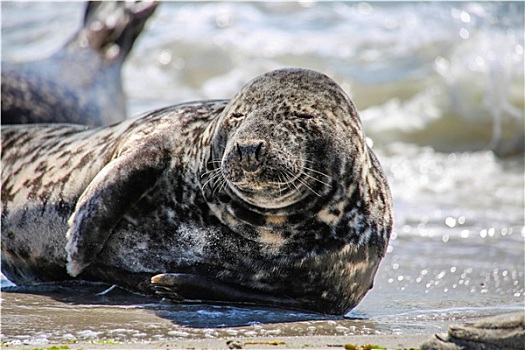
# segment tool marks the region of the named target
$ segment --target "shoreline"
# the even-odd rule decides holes
[[[133,342],[91,341],[81,341],[74,343],[20,344],[2,344],[2,348],[26,350],[30,349],[47,350],[95,350],[110,349],[119,350],[128,349],[133,350],[146,349],[277,349],[352,349],[359,350],[368,348],[373,349],[418,349],[419,345],[430,338],[432,334],[409,335],[401,334],[399,335],[367,335],[345,336],[299,336],[269,337],[240,337],[205,339],[188,339],[140,342]]]

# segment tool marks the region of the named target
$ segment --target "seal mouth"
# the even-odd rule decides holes
[[[267,184],[263,187],[259,186],[240,186],[236,184],[229,184],[229,188],[235,193],[235,195],[244,201],[256,207],[267,209],[280,209],[296,203],[306,197],[305,195],[301,195],[301,191],[284,187],[284,185],[277,185]]]
[[[262,168],[255,172],[245,172],[241,178],[236,180],[230,180],[227,175],[223,173],[224,177],[230,186],[237,189],[242,192],[248,194],[253,194],[266,193],[267,195],[275,197],[275,193],[285,193],[293,188],[297,189],[297,184],[301,181],[299,181],[302,171],[297,174],[292,174],[291,170],[285,171],[286,170],[276,171],[282,175],[276,175],[271,172],[264,171],[263,173]]]
[[[230,181],[225,175],[224,177],[228,186],[239,198],[256,207],[267,209],[280,209],[297,203],[313,195],[321,197],[320,193],[322,189],[319,185],[330,188],[330,184],[308,174],[304,168],[298,173],[287,177],[285,181],[253,181],[249,179],[243,179],[240,181]]]
[[[256,172],[237,172],[233,178],[232,174],[237,168],[232,169],[223,162],[212,162],[219,166],[206,171],[201,177],[201,186],[206,196],[218,195],[222,192],[236,197],[254,207],[258,207],[262,209],[280,209],[294,205],[308,198],[321,197],[332,188],[332,177],[325,173],[304,165],[295,167],[294,172],[290,169],[278,168],[260,169]],[[308,164],[304,160],[302,164]]]

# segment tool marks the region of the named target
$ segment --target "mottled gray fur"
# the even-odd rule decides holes
[[[333,80],[317,72],[299,69],[288,69],[270,72],[251,81],[230,101],[214,101],[190,103],[167,108],[106,128],[89,129],[68,125],[9,126],[2,129],[2,270],[9,278],[20,285],[73,278],[103,281],[146,292],[151,276],[157,292],[176,299],[196,299],[245,302],[304,309],[331,314],[343,314],[356,305],[370,288],[380,261],[385,253],[392,226],[392,212],[389,188],[378,161],[366,144],[356,109],[348,97]]]

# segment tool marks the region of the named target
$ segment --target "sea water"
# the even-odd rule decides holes
[[[330,318],[269,309],[218,305],[169,305],[113,292],[97,296],[104,286],[65,286],[52,288],[46,296],[32,293],[2,293],[2,342],[35,344],[72,339],[159,340],[176,338],[275,335],[423,334],[443,331],[450,323],[524,308],[524,6],[522,2],[300,2],[184,2],[162,3],[137,42],[123,72],[130,117],[154,108],[200,99],[230,98],[245,82],[265,72],[282,67],[305,67],[329,74],[349,93],[359,110],[369,142],[387,173],[394,199],[395,225],[387,254],[377,274],[374,288],[346,318]],[[2,3],[2,61],[20,62],[42,58],[59,49],[81,24],[83,3]]]

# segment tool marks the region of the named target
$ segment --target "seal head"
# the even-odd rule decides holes
[[[289,219],[307,218],[314,210],[321,222],[335,224],[343,218],[344,202],[355,192],[364,191],[370,163],[369,153],[357,114],[354,106],[342,89],[330,78],[317,72],[301,69],[278,70],[264,75],[247,84],[231,101],[220,116],[211,141],[211,154],[206,171],[203,175],[203,192],[217,214],[227,223],[237,222],[235,226],[246,226],[242,233],[253,238],[258,236],[250,226],[270,227],[274,228],[290,225]],[[341,208],[328,208],[333,205]]]

